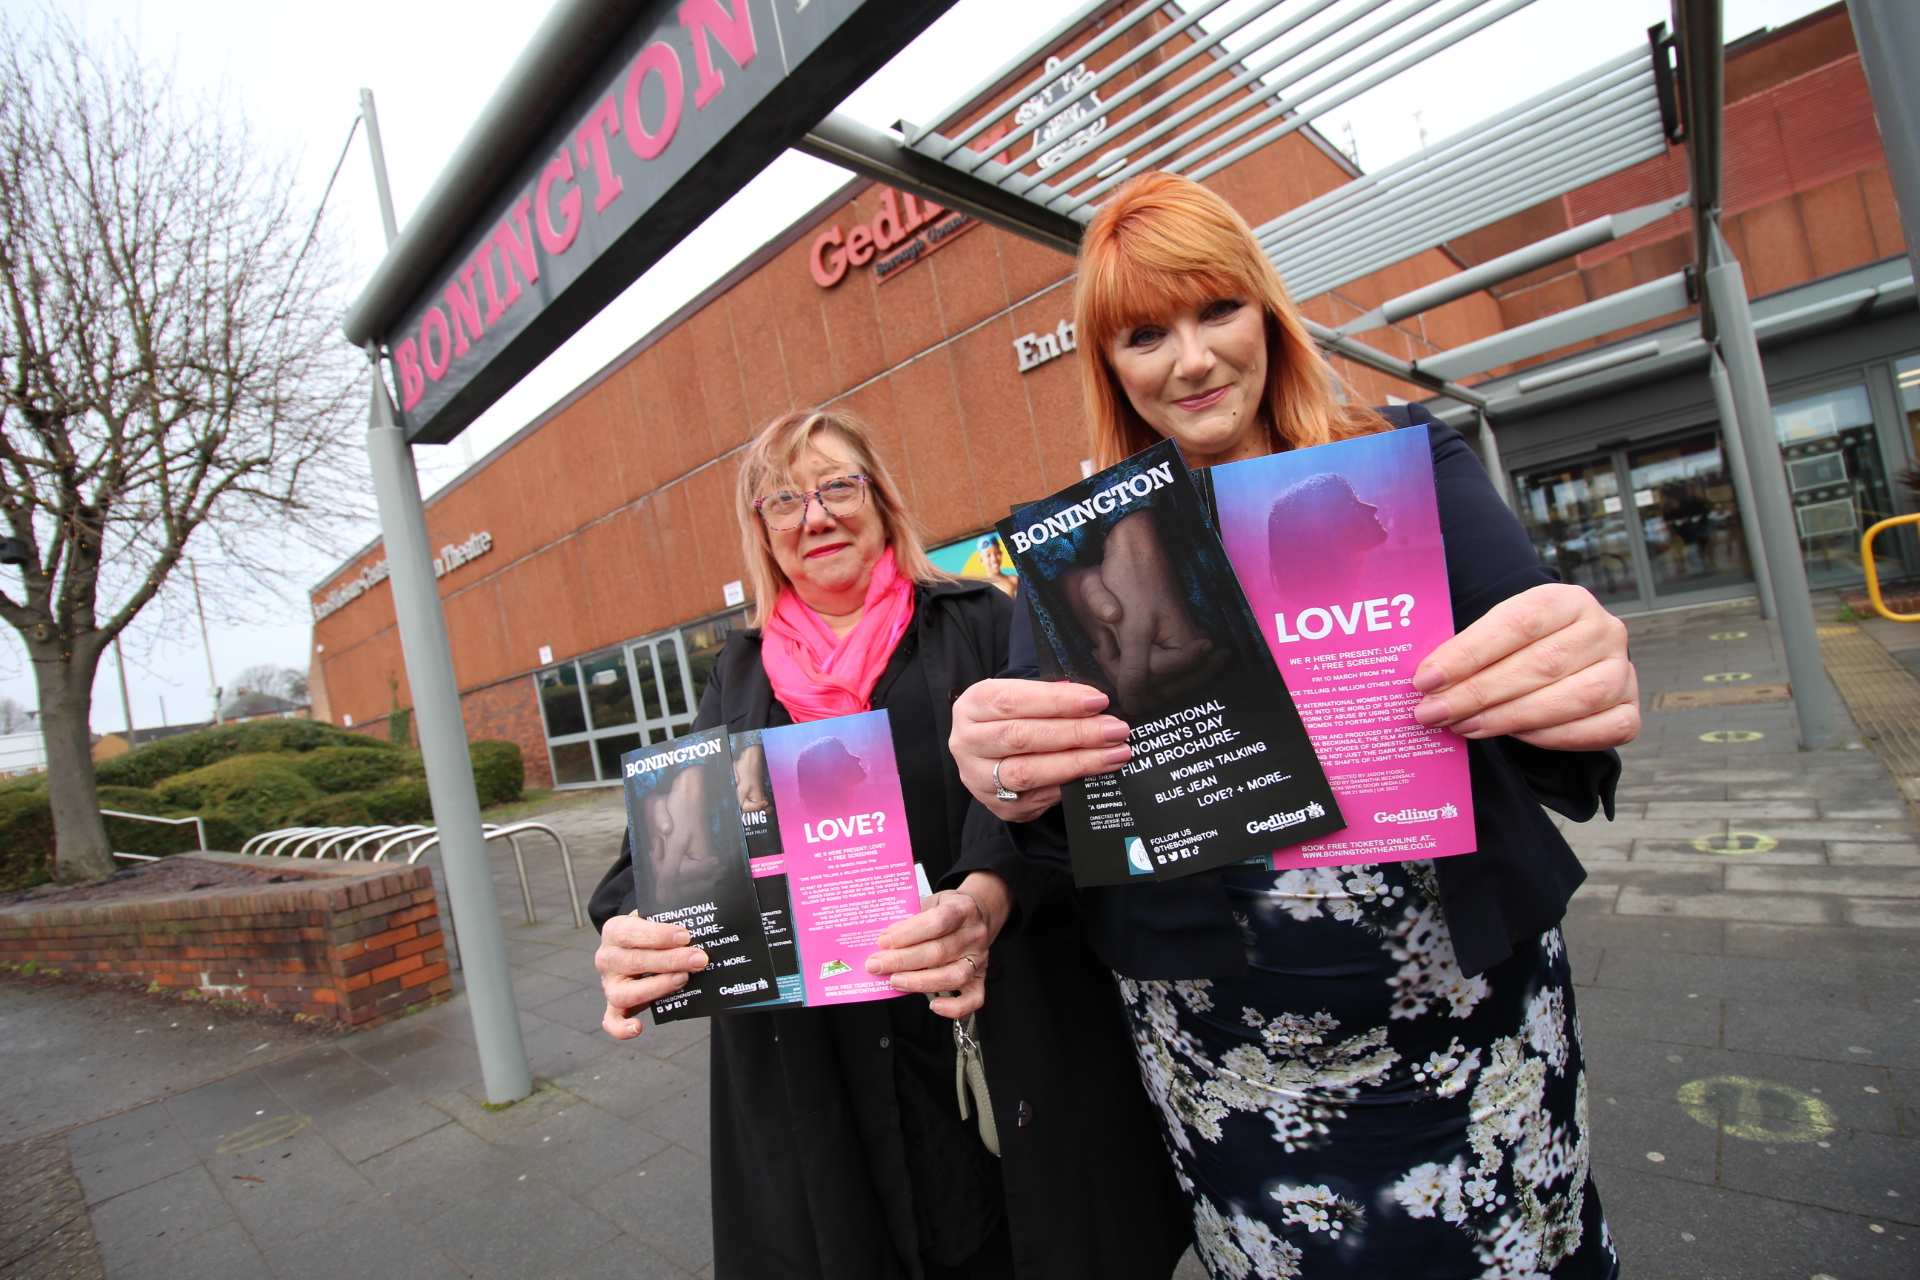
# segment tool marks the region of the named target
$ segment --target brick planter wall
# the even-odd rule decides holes
[[[429,868],[252,857],[219,853],[178,855],[262,867],[300,881],[38,906],[26,903],[0,908],[0,963],[34,962],[70,972],[145,979],[166,988],[264,1005],[282,1012],[335,1019],[352,1027],[369,1025],[450,992],[452,987]]]

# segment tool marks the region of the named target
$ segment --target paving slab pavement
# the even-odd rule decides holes
[[[1920,1046],[1920,826],[1880,760],[1865,744],[1836,696],[1848,748],[1816,753],[1798,751],[1793,703],[1645,713],[1646,732],[1625,750],[1617,821],[1560,825],[1590,873],[1566,925],[1587,1049],[1596,1177],[1628,1276],[1866,1280],[1920,1275],[1920,1142],[1916,1142]],[[1705,677],[1742,672],[1755,684],[1786,679],[1777,632],[1748,604],[1629,619],[1646,707],[1657,693],[1744,684]]]
[[[1920,827],[1870,749],[1798,753],[1790,703],[1646,714],[1647,733],[1627,749],[1618,820],[1563,825],[1590,872],[1566,928],[1587,1044],[1596,1176],[1629,1274],[1704,1280],[1873,1280],[1920,1275]],[[112,1280],[395,1275],[561,1278],[710,1276],[705,1022],[670,1023],[621,1046],[601,1036],[591,931],[573,929],[557,857],[530,840],[526,862],[540,921],[525,923],[511,856],[499,849],[492,864],[538,1093],[503,1111],[485,1106],[464,996],[375,1029],[300,1043],[226,1028],[172,1040],[128,1033],[176,1017],[159,1005],[97,1006],[0,982],[0,1084],[9,1141],[56,1139],[86,1206],[100,1271]],[[1743,670],[1757,683],[1786,678],[1776,636],[1748,605],[1633,619],[1634,654],[1646,693],[1703,688],[1707,674]],[[624,822],[617,794],[544,817],[569,839],[583,893],[614,855]],[[1704,742],[1700,735],[1729,728],[1741,741]],[[94,1054],[111,1070],[78,1076]],[[1190,1254],[1180,1280],[1203,1280]]]

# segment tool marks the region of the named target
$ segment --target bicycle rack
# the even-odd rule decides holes
[[[537,919],[526,874],[524,856],[518,839],[522,833],[533,831],[543,832],[557,843],[561,856],[575,928],[585,927],[585,920],[581,909],[569,848],[561,834],[546,824],[529,821],[502,826],[483,824],[483,840],[507,839],[513,851],[528,924],[536,923]],[[415,849],[407,859],[409,865],[440,841],[436,830],[428,839]]]
[[[436,827],[429,824],[339,827],[293,827],[262,833],[245,842],[240,853],[258,856],[326,858],[340,861],[401,862],[411,866],[441,841]],[[575,928],[586,927],[569,847],[562,835],[548,824],[527,821],[505,825],[483,824],[483,842],[506,839],[513,851],[527,924],[537,923],[521,837],[540,832],[554,841],[560,852]],[[155,821],[180,823],[199,819],[148,819]]]

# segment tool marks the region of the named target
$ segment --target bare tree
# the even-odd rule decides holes
[[[11,734],[28,732],[34,728],[34,713],[10,696],[0,697],[0,734]]]
[[[57,839],[56,876],[69,881],[113,870],[88,750],[91,689],[102,652],[134,617],[164,594],[189,542],[253,582],[277,576],[287,536],[319,531],[366,490],[349,435],[364,369],[336,337],[342,302],[337,253],[308,227],[313,195],[296,192],[290,160],[276,157],[224,103],[180,100],[168,75],[143,64],[126,40],[94,48],[66,20],[47,13],[30,29],[0,17],[0,515],[30,550],[19,593],[0,589],[0,616],[20,633],[36,674]]]
[[[261,693],[295,702],[303,701],[308,695],[308,673],[292,668],[269,663],[247,667],[231,679],[231,691],[236,694],[252,692]]]

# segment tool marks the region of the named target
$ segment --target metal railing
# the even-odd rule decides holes
[[[120,811],[101,809],[102,817],[114,817],[170,825],[193,825],[196,830],[198,841],[197,851],[206,851],[207,847],[203,820],[197,816],[173,819]],[[159,861],[158,856],[116,851],[111,856],[136,861]]]
[[[1872,606],[1882,617],[1899,622],[1920,622],[1920,613],[1897,613],[1890,610],[1884,603],[1873,553],[1872,544],[1876,535],[1889,528],[1900,525],[1920,523],[1920,513],[1912,513],[1879,521],[1868,528],[1862,536],[1861,547],[1866,584]]]
[[[247,841],[239,852],[258,856],[323,858],[342,861],[403,862],[410,866],[440,842],[437,827],[416,825],[287,828],[263,833]],[[527,924],[538,922],[520,838],[539,832],[552,839],[560,853],[575,928],[586,926],[569,848],[563,836],[552,827],[539,822],[527,821],[505,825],[483,824],[483,838],[487,841],[506,839],[513,851]]]

